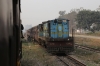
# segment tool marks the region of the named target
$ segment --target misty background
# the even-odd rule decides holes
[[[57,18],[65,18],[70,20],[70,24],[73,26],[70,26],[73,27],[74,25],[74,28],[76,24],[75,20],[76,21],[75,19],[78,12],[84,9],[87,10],[95,11],[99,11],[100,9],[100,5],[99,7],[100,3],[100,0],[21,0],[21,9],[22,11],[21,16],[22,22],[25,28],[25,29],[24,31],[43,22],[44,21],[51,20]],[[71,24],[75,24],[73,25]]]

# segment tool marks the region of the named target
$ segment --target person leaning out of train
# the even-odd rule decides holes
[[[23,33],[22,29],[23,31],[24,29],[24,27],[21,20],[20,19],[21,25],[21,38],[24,38]]]

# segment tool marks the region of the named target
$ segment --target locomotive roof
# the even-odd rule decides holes
[[[64,19],[58,18],[60,19],[52,19],[55,20],[65,20],[70,21],[68,19]],[[50,20],[42,22],[43,23],[47,23],[53,20]]]

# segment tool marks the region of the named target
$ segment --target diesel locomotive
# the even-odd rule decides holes
[[[39,44],[44,46],[49,52],[54,53],[69,53],[73,51],[74,51],[74,42],[73,31],[72,29],[72,34],[70,37],[69,28],[69,20],[67,19],[52,19],[54,20],[50,20],[43,22],[40,24],[34,27],[30,28],[30,33],[34,40],[35,42],[36,40]]]

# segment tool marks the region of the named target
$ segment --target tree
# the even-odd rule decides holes
[[[76,24],[75,25],[75,20],[77,13],[74,11],[70,12],[70,13],[57,17],[60,18],[71,20],[69,22],[70,33],[72,31],[72,27],[73,28],[77,27],[75,26]]]
[[[78,22],[77,25],[78,28],[86,29],[90,30],[90,26],[94,23],[96,22],[100,22],[100,12],[98,11],[85,10],[81,10],[83,11],[80,11],[77,15],[76,21]]]
[[[59,11],[60,16],[66,15],[65,14],[66,11]]]
[[[100,11],[100,4],[99,7],[95,10]]]

